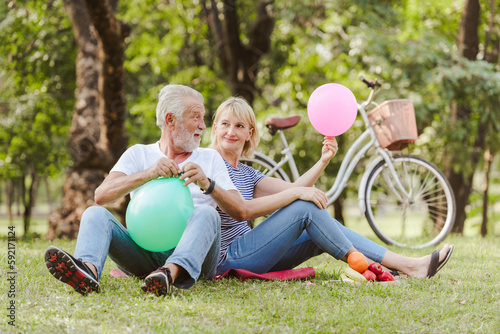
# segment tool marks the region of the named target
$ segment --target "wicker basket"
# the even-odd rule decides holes
[[[415,116],[413,104],[411,100],[399,99],[401,100],[389,100],[382,103],[372,110],[367,115],[369,120],[374,130],[382,148],[386,148],[392,151],[397,150],[401,150],[417,140],[418,136]]]

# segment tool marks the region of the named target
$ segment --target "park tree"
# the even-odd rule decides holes
[[[64,0],[64,7],[70,20],[78,50],[76,61],[76,77],[75,106],[72,123],[69,133],[69,149],[74,162],[66,175],[62,205],[50,217],[50,229],[47,238],[62,237],[76,238],[82,213],[88,207],[93,204],[94,191],[129,144],[125,131],[126,110],[125,105],[124,84],[125,74],[123,65],[125,39],[129,33],[128,25],[116,19],[115,12],[117,1],[77,0]]]
[[[133,0],[121,3],[117,12],[120,19],[129,23],[131,28],[124,66],[127,72],[126,88],[127,106],[129,113],[127,120],[127,132],[130,136],[130,144],[139,143],[148,143],[158,140],[159,132],[155,119],[157,96],[161,88],[167,83],[188,85],[202,93],[205,100],[206,115],[205,120],[209,127],[216,108],[221,101],[230,96],[231,92],[220,68],[216,49],[201,5],[195,5],[189,0],[170,2],[158,0]],[[208,145],[208,136],[204,136],[202,145]]]
[[[483,169],[485,177],[482,190],[482,221],[480,230],[481,236],[486,236],[488,231],[489,214],[490,201],[492,205],[499,199],[494,197],[491,201],[490,198],[490,185],[492,182],[493,161],[500,148],[498,144],[500,141],[499,134],[500,126],[497,125],[490,134],[492,134],[486,144],[486,149],[484,153],[484,164]],[[499,21],[500,15],[498,8],[500,7],[496,0],[491,0],[489,3],[489,10],[485,21],[487,22],[485,31],[486,31],[484,46],[485,53],[484,58],[487,62],[500,65],[500,28]]]
[[[5,200],[8,213],[12,220],[13,213],[12,206],[14,202],[19,202],[18,210],[22,205],[23,226],[25,235],[30,232],[31,216],[39,185],[49,185],[48,179],[58,175],[68,162],[68,156],[66,150],[66,134],[69,127],[70,108],[73,103],[74,77],[74,65],[67,61],[75,56],[69,22],[62,11],[62,1],[56,0],[41,4],[37,1],[11,1],[5,5],[0,5],[1,18],[0,31],[2,38],[0,45],[0,168],[0,181],[4,184],[6,192]]]
[[[467,210],[473,190],[473,179],[481,165],[486,167],[485,173],[486,177],[484,188],[482,210],[483,221],[481,230],[484,236],[486,232],[488,203],[489,170],[491,166],[492,152],[497,151],[496,136],[500,127],[498,112],[498,86],[499,38],[498,27],[496,23],[498,17],[498,5],[495,1],[481,2],[477,0],[467,0],[464,5],[457,38],[458,51],[461,58],[452,65],[453,71],[444,71],[443,80],[444,85],[454,92],[451,96],[449,126],[455,130],[450,136],[449,154],[445,160],[445,172],[453,188],[457,203],[457,215],[453,232],[463,233],[467,214]]]
[[[219,2],[215,0],[204,0],[203,4],[204,14],[212,33],[219,56],[220,64],[233,95],[243,96],[252,106],[257,89],[256,84],[259,70],[259,61],[269,51],[271,43],[271,36],[274,26],[274,15],[271,9],[273,1],[261,0],[257,2],[255,11],[247,9],[249,3],[226,0]],[[248,17],[255,17],[254,22],[249,22]],[[251,1],[251,8],[255,7]],[[218,8],[222,7],[222,13]]]
[[[473,145],[475,149],[471,157],[471,170],[467,172],[463,170],[457,170],[453,167],[457,162],[452,155],[445,161],[445,173],[449,180],[455,194],[457,209],[457,214],[455,220],[454,231],[461,233],[463,232],[466,215],[465,208],[469,202],[469,196],[472,188],[473,172],[481,156],[481,152],[485,142],[485,132],[481,123],[475,140]],[[472,61],[476,59],[479,48],[479,41],[478,32],[480,21],[480,5],[478,0],[466,0],[462,14],[457,40],[457,44],[459,48],[461,56]],[[457,121],[466,121],[470,119],[472,111],[470,105],[464,104],[459,104],[454,100],[451,105],[451,125],[456,124]]]

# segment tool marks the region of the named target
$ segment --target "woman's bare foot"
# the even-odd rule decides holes
[[[414,259],[414,263],[408,264],[408,269],[403,271],[406,274],[410,277],[423,278],[427,277],[429,271],[431,260],[431,255],[427,255],[420,258]],[[445,244],[439,253],[439,264],[445,259],[448,254],[450,250],[450,246],[447,244]]]

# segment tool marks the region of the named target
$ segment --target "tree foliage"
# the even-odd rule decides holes
[[[486,134],[485,145],[480,149],[496,154],[499,148],[498,132],[500,112],[496,106],[500,92],[498,60],[500,33],[500,2],[481,0],[478,60],[464,60],[456,43],[464,1],[446,0],[437,2],[429,0],[379,1],[355,0],[307,0],[296,2],[275,0],[267,3],[265,9],[272,14],[273,25],[269,48],[256,60],[253,88],[253,105],[259,123],[262,140],[259,150],[276,157],[281,150],[279,140],[267,134],[263,125],[265,119],[271,116],[302,115],[302,120],[297,127],[288,131],[300,172],[304,172],[319,158],[322,138],[310,125],[307,118],[307,101],[313,90],[324,83],[335,82],[350,87],[360,103],[368,94],[367,88],[357,79],[360,75],[380,81],[383,89],[376,98],[377,102],[397,98],[410,98],[414,101],[420,138],[411,149],[443,168],[445,155],[456,158],[453,170],[470,174],[483,166],[471,164],[474,143],[482,130]],[[200,91],[206,99],[207,122],[210,126],[214,111],[221,102],[235,92],[231,85],[230,75],[220,55],[221,45],[214,28],[210,26],[207,9],[216,8],[221,23],[224,19],[225,6],[232,5],[237,15],[237,28],[232,32],[244,48],[250,48],[258,15],[256,2],[248,0],[181,0],[171,1],[149,0],[119,1],[116,17],[130,25],[130,34],[125,40],[125,89],[128,117],[126,121],[130,144],[154,142],[160,134],[155,124],[156,97],[161,87],[168,83],[186,84]],[[37,154],[50,163],[39,170],[45,173],[49,164],[55,173],[71,162],[63,148],[74,102],[73,92],[75,88],[74,62],[77,48],[69,30],[69,22],[62,10],[62,0],[52,0],[40,7],[37,1],[28,0],[23,6],[12,0],[10,7],[0,6],[0,13],[7,14],[0,27],[6,42],[0,45],[0,58],[2,65],[0,80],[5,89],[0,92],[2,116],[2,154],[0,161],[12,173],[21,171],[22,153],[37,161]],[[321,180],[323,190],[332,184],[346,150],[362,131],[362,122],[359,118],[352,129],[337,138],[341,147],[338,155]],[[471,116],[469,120],[451,123],[452,103],[471,105]],[[356,188],[356,179],[352,178],[345,195]],[[208,145],[208,133],[204,136],[203,145]]]
[[[64,148],[66,135],[72,114],[73,90],[75,86],[74,65],[67,60],[74,59],[75,51],[68,20],[63,15],[60,1],[53,1],[39,6],[39,3],[27,2],[23,7],[11,1],[11,7],[0,26],[0,32],[3,41],[0,45],[1,65],[0,79],[2,86],[0,93],[2,104],[2,116],[0,120],[2,141],[1,159],[2,166],[2,177],[17,177],[27,168],[31,168],[44,175],[53,176],[67,163],[67,154]]]
[[[33,0],[22,4],[12,1],[7,6],[0,5],[1,11],[5,13],[0,24],[0,34],[2,38],[0,45],[0,108],[1,112],[0,125],[0,177],[2,181],[14,183],[21,193],[25,209],[24,218],[25,232],[28,232],[31,206],[34,200],[32,193],[36,188],[39,177],[54,177],[70,162],[66,148],[66,138],[72,113],[73,93],[75,85],[74,65],[69,61],[75,57],[74,45],[69,24],[62,11],[62,1],[52,1],[42,4]]]

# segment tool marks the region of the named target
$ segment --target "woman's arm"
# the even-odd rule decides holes
[[[310,187],[314,185],[321,174],[329,163],[331,159],[335,156],[338,149],[338,145],[335,137],[325,137],[323,144],[322,151],[322,155],[319,161],[304,174],[292,184],[295,186]]]
[[[267,177],[258,182],[254,189],[253,199],[245,202],[246,212],[245,216],[247,221],[264,215],[269,214],[289,204],[298,199],[313,202],[321,209],[325,208],[328,200],[324,192],[316,188],[312,188],[319,177],[330,161],[336,154],[338,147],[335,137],[325,137],[323,142],[322,155],[319,161],[295,182],[291,183],[275,178]]]
[[[289,183],[280,179],[268,177],[258,183],[254,190],[254,198],[259,197],[272,195],[294,187],[312,187],[316,182],[319,177],[330,161],[336,154],[338,147],[335,137],[325,137],[322,149],[322,155],[319,161],[297,180],[293,183]]]
[[[315,204],[321,209],[325,209],[328,200],[324,192],[316,188],[308,187],[298,187],[282,180],[269,177],[265,177],[257,184],[254,190],[254,198],[251,200],[245,201],[245,207],[246,209],[245,220],[251,220],[273,212],[291,203],[296,200],[301,200],[313,202]]]

